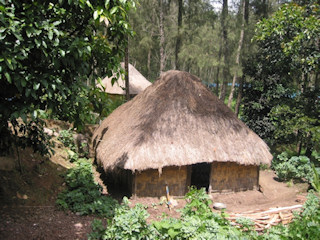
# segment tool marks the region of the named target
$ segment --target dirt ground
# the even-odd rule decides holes
[[[53,239],[87,239],[87,235],[91,230],[91,223],[95,216],[79,216],[73,213],[60,211],[56,208],[55,203],[56,196],[64,187],[63,175],[71,165],[67,162],[65,152],[62,148],[57,148],[57,152],[55,156],[50,159],[45,159],[29,150],[24,150],[20,153],[24,172],[22,174],[16,170],[0,170],[0,239]],[[259,209],[264,210],[273,207],[281,207],[302,204],[305,200],[307,186],[304,184],[289,186],[285,183],[277,182],[275,174],[271,171],[260,171],[260,178],[261,191],[249,191],[243,192],[211,195],[213,202],[221,202],[227,205],[227,212],[232,212],[239,213]],[[150,215],[148,222],[159,219],[164,214],[174,217],[179,217],[180,213],[177,210],[185,205],[184,199],[175,199],[178,205],[169,210],[166,204],[162,202],[160,198],[137,198],[130,200],[132,206],[138,203],[145,205]],[[95,177],[99,177],[98,172]]]

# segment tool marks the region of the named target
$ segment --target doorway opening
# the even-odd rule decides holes
[[[194,164],[192,165],[191,174],[191,186],[195,186],[198,189],[205,188],[207,192],[208,192],[210,180],[211,164],[212,163],[197,163],[199,164]]]

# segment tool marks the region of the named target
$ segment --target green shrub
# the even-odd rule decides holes
[[[74,141],[73,134],[72,130],[70,129],[66,130],[61,130],[59,134],[58,140],[60,140],[64,145],[66,147],[75,152],[77,151],[76,145]]]
[[[94,182],[92,171],[92,166],[90,162],[86,159],[78,159],[75,167],[69,170],[66,176],[66,183],[67,189],[59,194],[56,203],[63,209],[68,209],[74,212],[76,212],[82,215],[92,214],[96,214],[100,216],[112,217],[114,213],[114,208],[118,205],[117,201],[109,197],[106,197],[101,194],[102,187],[98,184]]]
[[[154,229],[149,225],[147,224],[146,219],[148,217],[148,213],[141,204],[137,204],[135,207],[131,208],[128,205],[128,199],[125,197],[123,200],[123,204],[115,209],[115,214],[112,220],[108,221],[108,227],[103,230],[101,222],[95,222],[94,229],[92,230],[97,230],[89,235],[89,239],[114,239],[112,240],[120,239],[118,240],[127,239],[154,239],[155,233]]]
[[[181,210],[182,216],[182,217],[189,216],[193,216],[195,215],[203,217],[201,218],[205,218],[209,217],[206,215],[211,215],[212,213],[210,206],[212,203],[211,199],[209,197],[206,193],[205,189],[203,188],[199,189],[201,190],[196,189],[193,185],[189,188],[189,192],[185,195],[185,198],[187,202],[186,206]]]
[[[157,221],[153,222],[153,226],[156,230],[158,234],[157,238],[160,239],[177,239],[181,234],[182,223],[180,220],[172,218],[166,218],[159,221]]]
[[[308,157],[304,156],[294,156],[289,159],[288,154],[284,152],[277,156],[277,161],[273,162],[273,167],[277,174],[280,180],[288,181],[289,180],[294,179],[307,180],[308,182],[312,182],[313,176],[313,172],[311,166],[310,160]]]

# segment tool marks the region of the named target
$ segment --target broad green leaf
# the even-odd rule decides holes
[[[95,21],[98,17],[100,15],[98,14],[98,10],[97,10],[95,11],[94,12],[93,17]]]
[[[34,83],[33,88],[35,91],[39,89],[40,85],[40,83]]]
[[[48,37],[50,41],[51,40],[53,39],[53,31],[50,29],[48,33]]]
[[[12,64],[12,59],[8,58],[5,58],[6,63],[10,70],[14,70],[14,66]]]
[[[118,11],[118,7],[116,6],[115,6],[110,10],[110,15],[116,14],[114,13]]]
[[[27,83],[25,79],[23,78],[21,78],[21,83],[22,87],[26,87],[26,83]]]
[[[11,84],[12,82],[10,75],[8,72],[5,72],[5,77],[6,77],[8,82]]]

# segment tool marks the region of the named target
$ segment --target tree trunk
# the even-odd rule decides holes
[[[245,7],[246,2],[243,0],[242,1],[242,9],[240,12],[242,11],[242,19],[240,35],[239,40],[235,64],[236,62],[236,69],[233,78],[231,89],[228,101],[228,106],[230,109],[232,102],[235,89],[235,86],[237,78],[237,73],[240,67],[240,56],[242,48],[244,36],[245,26],[245,11],[246,5]]]
[[[227,85],[229,76],[230,75],[229,70],[229,62],[230,64],[229,57],[229,50],[227,25],[228,9],[228,0],[223,0],[223,4],[221,16],[221,25],[223,40],[223,46],[224,58],[223,77],[223,82],[221,88],[220,94],[220,98],[223,102],[225,100],[226,92]]]
[[[220,45],[218,55],[218,63],[216,75],[216,86],[215,91],[217,96],[219,96],[219,82],[220,66],[222,64],[220,64],[222,53],[222,37],[220,37]]]
[[[237,98],[235,108],[235,113],[238,117],[240,109],[240,105],[242,97],[243,89],[243,77],[244,76],[240,77],[239,85],[239,89]]]
[[[245,1],[244,5],[245,3],[244,10],[244,19],[247,26],[249,22],[249,0],[243,0]]]
[[[160,17],[159,22],[160,46],[160,74],[164,71],[165,65],[165,59],[164,46],[165,42],[164,29],[164,17],[163,4],[163,0],[159,0],[159,7]]]
[[[182,16],[183,6],[183,2],[182,0],[178,0],[178,29],[176,42],[175,57],[175,69],[179,70],[180,69],[179,60],[179,54],[181,46],[181,37],[180,33],[182,25]]]
[[[128,101],[130,100],[130,96],[129,81],[129,59],[128,46],[128,42],[127,45],[125,49],[125,80],[126,96],[126,100]]]
[[[151,73],[151,48],[148,49],[147,65],[147,74],[149,80],[151,76],[150,77]]]

